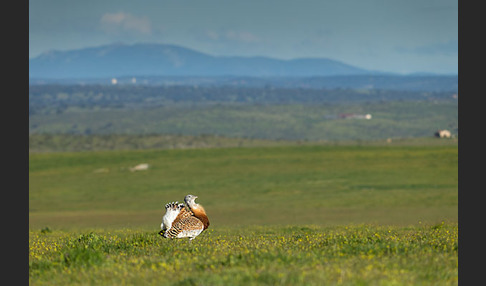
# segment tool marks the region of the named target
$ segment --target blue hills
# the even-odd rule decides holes
[[[289,60],[283,60],[266,57],[234,57],[213,56],[180,46],[164,44],[135,44],[131,45],[119,43],[95,47],[64,51],[49,51],[29,60],[29,78],[57,79],[80,78],[98,78],[132,76],[241,76],[264,77],[295,77],[328,76],[361,75],[376,73],[337,61],[323,58],[304,58]]]

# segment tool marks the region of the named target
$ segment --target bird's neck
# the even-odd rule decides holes
[[[201,220],[204,226],[204,229],[207,229],[209,225],[209,220],[204,209],[201,205],[195,204],[189,206],[191,210],[194,214],[194,216]]]

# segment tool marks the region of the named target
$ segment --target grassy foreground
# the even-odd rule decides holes
[[[43,230],[29,232],[29,261],[30,285],[228,285],[458,285],[458,223],[441,223],[436,225],[419,225],[410,227],[355,225],[327,227],[309,226],[278,226],[209,229],[191,242],[187,240],[167,240],[152,232],[137,230],[97,230],[73,232]]]
[[[391,145],[295,146],[177,150],[126,150],[85,152],[29,153],[29,285],[458,285],[458,224],[457,220],[458,156],[457,145]],[[181,200],[188,193],[198,195],[211,220],[211,227],[194,240],[168,240],[157,235],[166,202]],[[128,167],[147,162],[151,166],[147,171],[131,172]]]

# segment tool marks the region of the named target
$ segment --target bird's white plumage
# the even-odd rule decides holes
[[[191,241],[193,239],[200,234],[203,231],[202,227],[201,229],[191,230],[182,230],[177,236],[177,238],[182,238],[189,237]]]
[[[167,230],[171,228],[173,222],[181,211],[181,207],[183,207],[183,204],[178,204],[178,202],[173,202],[171,203],[166,205],[166,212],[163,218],[161,225],[161,229],[163,230]]]

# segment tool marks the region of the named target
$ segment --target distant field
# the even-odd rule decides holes
[[[67,107],[63,112],[39,113],[29,115],[29,134],[67,134],[104,135],[117,134],[130,135],[175,134],[190,136],[209,134],[233,138],[239,138],[273,140],[306,140],[311,141],[328,140],[374,140],[392,138],[430,137],[439,129],[449,129],[457,136],[458,120],[458,107],[457,100],[423,100],[419,101],[387,101],[339,103],[291,104],[184,104],[135,108],[93,108]],[[371,114],[373,119],[340,119],[339,114]]]
[[[69,134],[31,134],[29,137],[29,152],[35,153],[44,152],[66,152],[89,151],[126,150],[171,149],[190,149],[213,148],[252,147],[307,146],[350,146],[354,145],[369,146],[457,146],[458,138],[446,139],[440,139],[432,136],[411,138],[391,138],[372,140],[341,140],[337,141],[331,140],[307,141],[309,140],[273,140],[242,138],[235,138],[203,134],[198,136],[184,135],[168,135],[160,134],[138,135],[123,135],[117,134],[95,135]]]
[[[240,225],[317,225],[328,226],[355,223],[368,223],[398,225],[414,225],[420,223],[437,223],[441,221],[457,221],[458,152],[457,145],[433,146],[389,145],[310,146],[294,146],[176,150],[129,150],[67,153],[30,153],[29,158],[29,223],[31,229],[50,228],[74,229],[95,227],[112,228],[128,227],[155,230],[159,227],[164,210],[163,205],[169,201],[180,200],[188,193],[197,195],[209,214],[213,227]],[[130,172],[128,168],[140,163],[150,163],[149,171]]]

